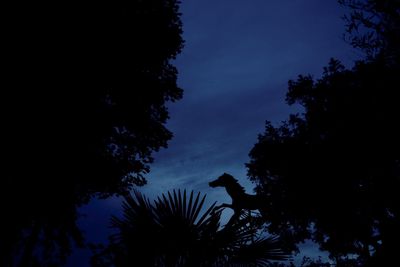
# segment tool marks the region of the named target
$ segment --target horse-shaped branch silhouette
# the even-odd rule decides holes
[[[244,189],[232,175],[225,173],[215,180],[209,183],[209,186],[214,188],[217,187],[224,187],[229,195],[232,199],[232,204],[223,203],[223,204],[215,207],[215,211],[222,208],[231,208],[234,212],[231,218],[227,224],[228,227],[233,224],[240,216],[242,210],[258,210],[264,218],[265,216],[267,203],[258,195],[250,195],[246,193]]]

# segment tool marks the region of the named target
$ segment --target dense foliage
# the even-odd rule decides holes
[[[60,253],[64,255],[68,250],[70,235],[79,241],[79,232],[75,225],[77,206],[88,201],[91,196],[107,197],[113,194],[125,194],[135,185],[143,185],[146,181],[144,175],[149,172],[149,165],[152,161],[152,153],[165,146],[173,134],[164,127],[169,115],[166,102],[180,100],[183,91],[176,85],[177,71],[170,62],[180,52],[183,42],[181,38],[182,29],[178,8],[179,0],[158,0],[138,1],[106,1],[71,3],[9,3],[4,10],[7,14],[4,44],[6,53],[3,63],[6,67],[4,75],[8,83],[2,90],[2,158],[3,162],[1,194],[1,206],[6,218],[8,235],[1,237],[0,246],[7,256],[2,266],[9,266],[10,256],[20,258],[23,266],[33,264],[32,254],[39,254],[38,247],[61,248]]]
[[[304,109],[304,114],[294,114],[280,126],[274,126],[268,122],[264,133],[259,136],[258,141],[250,153],[251,161],[247,164],[249,177],[257,184],[257,192],[269,197],[269,231],[286,235],[293,243],[309,238],[320,244],[321,248],[328,251],[337,262],[349,255],[358,256],[357,264],[362,265],[384,266],[395,259],[397,243],[400,238],[400,196],[397,191],[400,185],[400,131],[398,126],[400,121],[399,95],[398,91],[400,87],[398,77],[400,70],[399,52],[400,28],[400,1],[340,1],[351,9],[352,13],[348,17],[348,36],[352,36],[352,44],[366,53],[366,59],[357,62],[352,69],[346,69],[336,60],[332,60],[324,70],[322,78],[316,80],[308,75],[300,75],[296,81],[289,81],[289,88],[286,99],[288,104],[300,104]],[[357,31],[362,25],[369,30]]]

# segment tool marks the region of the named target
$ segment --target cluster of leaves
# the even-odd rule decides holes
[[[294,243],[309,238],[320,244],[321,248],[330,252],[331,257],[339,261],[349,255],[358,255],[358,264],[384,265],[394,259],[396,244],[400,238],[400,199],[397,189],[400,185],[400,131],[398,127],[400,119],[399,99],[398,95],[400,64],[398,56],[399,46],[388,45],[400,38],[400,15],[398,1],[340,1],[354,10],[350,19],[352,25],[363,25],[374,31],[376,42],[371,40],[369,35],[355,35],[353,46],[362,48],[367,54],[366,60],[357,62],[351,70],[347,70],[336,60],[331,60],[321,79],[315,80],[310,76],[300,75],[296,81],[290,81],[286,100],[288,104],[299,103],[304,109],[304,114],[291,115],[289,119],[277,128],[267,121],[265,133],[259,136],[258,141],[250,153],[251,160],[247,165],[250,179],[256,182],[258,193],[267,196],[270,201],[269,228],[271,232],[289,236]],[[365,12],[373,12],[377,17],[364,17],[358,13],[359,8]],[[378,23],[383,29],[378,31],[373,24]],[[348,30],[353,33],[354,27]],[[375,50],[371,55],[372,46]]]
[[[165,126],[168,116],[167,102],[179,100],[183,91],[176,85],[177,71],[170,62],[181,50],[183,42],[181,38],[182,28],[177,0],[98,1],[94,3],[10,4],[5,7],[7,26],[5,43],[7,54],[3,62],[6,66],[5,76],[8,80],[7,86],[2,90],[2,151],[3,155],[2,184],[0,191],[1,209],[9,219],[5,228],[9,234],[1,238],[0,247],[6,256],[5,262],[10,262],[10,258],[22,258],[22,266],[28,266],[40,243],[44,242],[49,249],[57,244],[68,253],[70,237],[81,240],[74,222],[77,218],[76,207],[86,202],[93,196],[107,197],[114,194],[125,194],[135,185],[143,185],[146,181],[144,176],[149,170],[153,152],[166,146],[172,134]],[[10,266],[2,261],[1,256],[0,265]]]
[[[347,24],[345,38],[354,47],[363,50],[367,55],[370,60],[378,56],[385,58],[385,61],[394,62],[399,60],[399,53],[398,48],[400,45],[399,35],[400,23],[399,17],[400,13],[400,0],[337,0],[340,4],[351,9],[351,13],[349,15],[343,16]]]
[[[193,190],[188,197],[186,191],[170,192],[152,203],[141,194],[135,191],[133,195],[126,196],[123,205],[124,219],[112,218],[112,226],[117,229],[118,233],[112,237],[110,246],[98,253],[93,259],[93,266],[131,266],[135,265],[146,266],[267,266],[271,261],[287,259],[287,254],[281,250],[279,240],[274,237],[261,237],[249,221],[250,217],[244,216],[230,227],[220,228],[221,209],[215,212],[215,203],[205,211],[201,212],[205,199],[204,195],[201,199],[200,193],[194,195]]]

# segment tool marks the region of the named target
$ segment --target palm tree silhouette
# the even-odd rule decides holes
[[[243,214],[239,220],[229,227],[220,227],[221,209],[215,210],[215,203],[206,210],[202,212],[203,207],[206,196],[201,197],[200,192],[195,195],[193,191],[188,195],[185,191],[175,190],[157,198],[153,204],[145,196],[134,190],[132,195],[126,196],[123,205],[123,218],[112,217],[112,226],[119,232],[110,238],[110,245],[101,252],[94,256],[92,260],[93,266],[168,266],[266,266],[273,260],[284,260],[288,258],[288,254],[282,250],[276,237],[261,237],[248,215]]]

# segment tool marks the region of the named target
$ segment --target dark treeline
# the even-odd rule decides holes
[[[5,22],[3,36],[3,77],[7,80],[1,92],[2,164],[0,195],[2,224],[0,238],[0,266],[54,266],[65,259],[69,252],[72,240],[83,246],[83,239],[76,225],[77,207],[86,202],[93,196],[106,197],[116,194],[126,194],[135,185],[143,185],[146,181],[144,176],[149,170],[152,152],[167,146],[167,142],[173,135],[163,126],[168,118],[166,102],[180,100],[183,91],[176,85],[177,71],[170,62],[180,51],[183,45],[181,23],[178,8],[179,1],[171,0],[121,1],[18,3],[8,4],[3,7]]]
[[[300,75],[296,81],[290,81],[286,100],[288,104],[301,104],[305,113],[292,115],[282,124],[276,127],[267,121],[265,132],[259,136],[258,141],[250,153],[251,160],[247,165],[249,178],[257,184],[256,192],[267,197],[270,211],[268,216],[269,232],[284,236],[294,244],[305,239],[311,239],[318,243],[322,249],[328,251],[332,260],[339,266],[392,266],[398,264],[397,252],[400,240],[400,148],[399,130],[400,114],[399,92],[400,56],[400,0],[365,1],[341,0],[341,4],[350,9],[350,14],[345,17],[347,23],[346,40],[365,54],[364,59],[356,62],[352,69],[347,69],[333,58],[324,70],[322,78],[316,80],[308,75]]]
[[[347,69],[333,58],[318,81],[309,75],[300,75],[297,80],[288,82],[287,104],[302,104],[305,113],[292,115],[278,127],[267,122],[266,129],[250,153],[250,161],[247,165],[249,178],[256,183],[257,199],[266,207],[256,206],[263,214],[256,217],[239,209],[229,225],[220,226],[221,210],[212,206],[201,212],[204,198],[175,191],[151,202],[139,193],[129,194],[133,187],[144,185],[152,162],[152,153],[166,146],[173,134],[164,127],[169,115],[166,103],[180,100],[183,91],[176,85],[177,71],[170,62],[180,53],[183,43],[178,0],[136,0],[88,3],[18,4],[5,6],[4,57],[4,75],[6,83],[2,90],[1,116],[3,165],[0,192],[2,222],[0,241],[0,265],[8,267],[62,266],[74,246],[85,246],[85,240],[76,224],[78,208],[94,197],[124,196],[123,218],[112,217],[112,225],[118,232],[105,247],[98,247],[92,259],[92,266],[199,266],[282,266],[286,264],[270,261],[288,259],[287,250],[295,250],[298,243],[306,239],[312,239],[328,252],[336,266],[388,266],[396,261],[396,250],[400,236],[400,196],[397,191],[400,185],[400,132],[398,128],[400,113],[398,98],[400,62],[400,0],[339,0],[349,11],[345,37],[351,45],[366,54],[364,59],[357,61],[352,69]],[[301,266],[330,266],[321,259],[314,261],[306,258]]]

